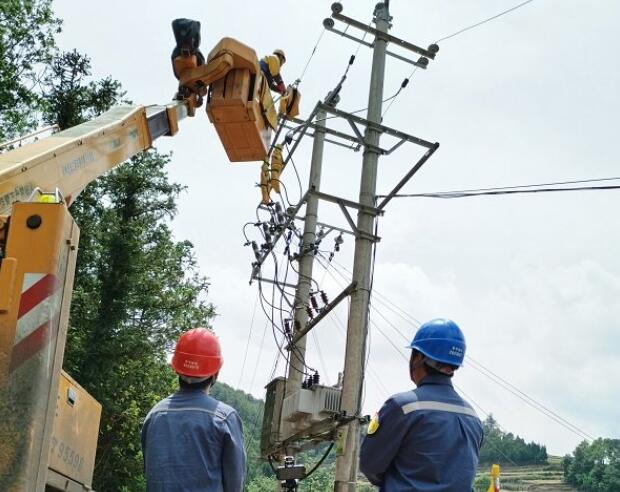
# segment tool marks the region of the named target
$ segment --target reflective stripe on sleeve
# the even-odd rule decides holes
[[[406,404],[401,407],[403,414],[407,415],[412,412],[422,410],[431,410],[462,414],[477,417],[476,412],[471,408],[464,406],[435,401],[417,401]]]

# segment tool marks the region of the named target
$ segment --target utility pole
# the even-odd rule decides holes
[[[299,259],[299,268],[297,285],[294,303],[294,310],[293,335],[305,327],[308,321],[308,310],[314,260],[319,198],[310,192],[307,199],[301,248]],[[325,133],[323,129],[325,125],[325,111],[319,110],[317,114],[317,124],[314,135],[308,191],[316,191],[320,189]],[[298,340],[290,352],[287,370],[287,379],[285,397],[289,396],[300,390],[302,383],[306,346],[306,336]],[[292,448],[286,450],[287,454],[294,455],[296,450]],[[283,421],[280,425],[287,425]]]
[[[361,391],[364,375],[365,353],[368,325],[372,260],[374,243],[372,239],[376,215],[364,208],[359,208],[357,218],[357,228],[359,232],[356,238],[352,281],[357,285],[351,296],[348,321],[343,385],[341,407],[349,415],[359,415],[361,411],[360,404]],[[387,33],[391,26],[388,2],[376,4],[373,21],[378,32],[375,36],[367,115],[367,120],[371,123],[381,124],[382,107],[387,41],[381,34]],[[344,451],[336,459],[336,478],[334,490],[338,492],[354,492],[357,479],[359,446],[359,421],[355,418],[343,428]],[[359,203],[371,208],[375,206],[375,200],[380,137],[382,132],[371,125],[366,127],[364,139],[367,144],[363,156]]]
[[[354,492],[357,480],[361,410],[361,399],[364,377],[374,250],[377,240],[375,223],[393,197],[408,183],[439,147],[439,143],[428,141],[382,124],[382,109],[386,55],[425,70],[440,48],[435,43],[423,48],[389,34],[390,24],[389,1],[384,0],[376,5],[373,19],[375,27],[342,14],[342,3],[333,2],[331,18],[324,19],[323,28],[374,49],[369,92],[367,119],[335,108],[339,93],[347,76],[348,67],[337,86],[329,94],[324,102],[319,102],[306,120],[291,119],[284,127],[299,135],[289,151],[289,159],[308,129],[314,129],[314,137],[309,188],[302,201],[306,203],[306,214],[299,261],[299,273],[294,305],[294,331],[287,347],[290,352],[286,378],[276,378],[267,387],[268,415],[280,415],[275,433],[269,416],[263,425],[264,451],[266,457],[272,448],[293,456],[299,449],[299,442],[337,441],[336,477],[334,488],[335,492]],[[350,296],[350,301],[342,388],[314,387],[310,390],[301,388],[306,347],[305,336],[343,300]],[[352,282],[331,302],[325,305],[314,319],[309,320],[308,309],[318,225],[356,236]],[[364,148],[358,202],[319,191],[324,142],[357,149]],[[407,142],[427,149],[379,204],[375,203],[379,157],[389,155]],[[349,230],[317,222],[319,199],[338,205],[348,224]],[[324,120],[332,118],[346,120],[352,129],[351,133],[328,127]],[[259,273],[261,266],[272,251],[273,246],[260,254],[253,266],[252,279]],[[336,27],[335,20],[366,33],[362,39]],[[301,203],[294,208],[273,243],[277,240],[295,219]],[[396,48],[420,55],[417,61],[387,48],[388,42]],[[294,462],[282,476],[303,480],[305,472],[293,477],[296,472]],[[393,138],[389,146],[381,147],[380,142],[383,133]],[[367,33],[374,37],[373,42],[365,41]],[[357,210],[357,222],[352,218],[352,209]],[[355,60],[352,55],[348,66]],[[408,79],[400,86],[405,87]]]

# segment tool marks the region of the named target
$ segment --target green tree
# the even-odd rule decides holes
[[[524,439],[518,436],[502,431],[494,417],[490,414],[483,423],[484,433],[484,439],[480,454],[479,460],[481,464],[487,464],[498,463],[524,465],[533,464],[542,464],[547,462],[547,454],[545,446],[532,442],[526,443]]]
[[[51,6],[52,0],[1,0],[0,5],[0,141],[22,134],[37,126],[41,101],[39,84],[48,67],[51,60],[55,53],[54,35],[60,31],[61,22],[54,16]]]
[[[43,93],[41,97],[44,112],[42,116],[44,121],[49,124],[57,124],[62,130],[79,124],[102,113],[118,102],[124,94],[121,90],[121,84],[110,77],[97,81],[88,81],[91,71],[91,62],[89,58],[75,50],[57,54],[51,60],[42,81]]]
[[[575,486],[580,490],[591,492],[599,492],[620,490],[620,439],[606,439],[598,438],[590,444],[584,441],[578,445],[571,456],[566,456],[563,461],[564,478],[567,483]]]
[[[191,244],[187,241],[175,242],[169,224],[176,213],[176,200],[183,187],[169,182],[166,169],[171,159],[152,150],[137,156],[87,187],[70,209],[81,230],[81,236],[65,361],[65,368],[103,405],[94,486],[101,490],[144,490],[142,457],[140,446],[140,427],[144,417],[153,404],[176,388],[175,378],[166,362],[168,352],[180,333],[198,325],[206,325],[214,310],[205,300],[208,282],[199,275]],[[45,121],[59,123],[61,127],[72,126],[99,114],[121,98],[120,85],[111,79],[89,83],[90,59],[74,51],[58,55],[52,62],[44,84]]]

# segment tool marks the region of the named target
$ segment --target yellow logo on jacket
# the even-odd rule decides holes
[[[367,434],[370,435],[374,434],[379,428],[379,421],[378,416],[376,413],[372,418],[368,425]]]

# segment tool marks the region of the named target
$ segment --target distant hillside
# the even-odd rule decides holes
[[[541,465],[517,466],[510,466],[502,467],[500,479],[501,483],[501,490],[504,492],[527,491],[550,492],[575,492],[577,490],[563,483],[562,458],[558,457],[550,456],[547,464]],[[487,492],[489,484],[489,471],[486,467],[480,469],[475,484],[475,492]]]
[[[502,429],[491,414],[483,421],[484,433],[484,438],[482,447],[480,453],[480,465],[487,465],[495,463],[502,465],[522,466],[525,465],[541,465],[547,463],[547,456],[546,447],[537,443],[531,442],[527,443],[524,439]]]

